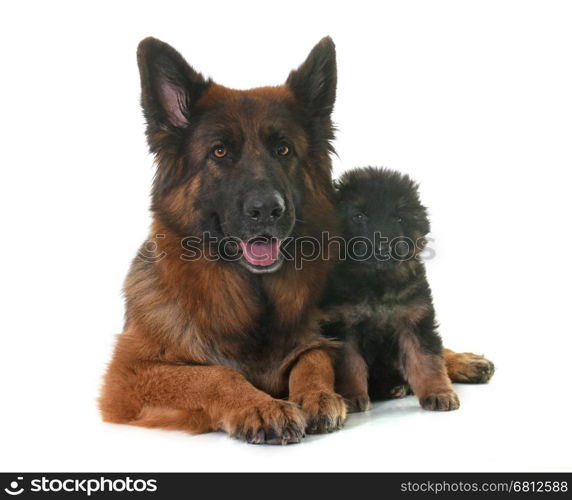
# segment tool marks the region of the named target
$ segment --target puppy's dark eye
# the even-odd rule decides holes
[[[223,145],[221,144],[217,144],[212,150],[212,154],[215,158],[219,159],[223,158],[227,156],[228,152],[227,148]]]
[[[281,156],[285,157],[289,155],[290,153],[290,149],[288,145],[283,143],[283,144],[278,145],[278,146],[276,149],[276,153]]]
[[[363,223],[367,221],[367,217],[364,213],[360,212],[358,212],[353,216],[352,220],[357,223]]]
[[[395,218],[396,222],[401,223],[405,222],[404,221],[403,217],[399,216],[396,216]]]

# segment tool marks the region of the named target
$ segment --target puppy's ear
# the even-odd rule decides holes
[[[286,83],[292,90],[299,101],[303,105],[315,116],[328,116],[332,113],[336,95],[337,75],[335,46],[333,40],[329,37],[325,37],[313,48],[306,60],[299,68],[291,72]]]
[[[141,41],[137,50],[137,59],[140,72],[142,93],[141,102],[148,127],[147,131],[150,144],[154,149],[153,138],[154,133],[160,130],[175,132],[188,126],[193,106],[211,82],[193,69],[176,50],[162,41],[150,37]]]

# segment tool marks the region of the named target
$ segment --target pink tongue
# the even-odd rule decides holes
[[[278,257],[281,241],[273,239],[269,241],[251,241],[253,242],[240,241],[240,245],[244,257],[250,264],[258,266],[268,266],[274,263]]]

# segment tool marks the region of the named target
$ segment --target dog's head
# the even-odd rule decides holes
[[[233,90],[214,83],[196,71],[171,46],[149,37],[141,42],[138,49],[138,59],[142,88],[142,105],[147,124],[148,141],[158,165],[152,196],[152,210],[163,223],[181,237],[209,235],[215,238],[235,241],[240,263],[253,272],[273,272],[281,266],[280,243],[293,232],[296,222],[304,218],[303,209],[309,179],[324,177],[324,183],[329,181],[329,160],[327,169],[320,167],[332,149],[333,129],[330,118],[335,100],[336,76],[335,48],[331,38],[325,38],[316,45],[304,63],[290,74],[284,85],[243,90]]]
[[[425,246],[425,237],[430,229],[426,208],[420,202],[417,184],[409,176],[387,169],[369,167],[355,169],[345,173],[337,183],[338,191],[338,206],[343,222],[347,253],[345,257],[347,264],[358,270],[368,271],[392,269],[400,263],[415,257]]]

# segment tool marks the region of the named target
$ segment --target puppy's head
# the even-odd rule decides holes
[[[345,173],[337,183],[338,208],[342,219],[347,250],[345,260],[347,264],[360,271],[371,271],[393,269],[401,263],[415,257],[425,246],[425,235],[429,232],[430,227],[426,209],[419,200],[418,185],[408,176],[389,169],[369,167],[354,169]]]

